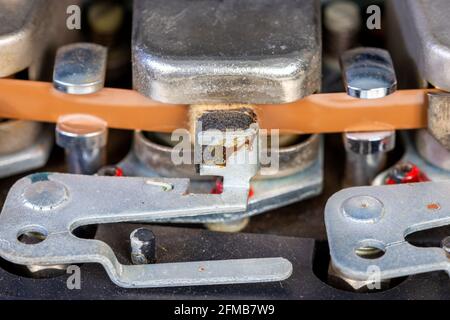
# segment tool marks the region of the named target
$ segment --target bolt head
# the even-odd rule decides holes
[[[344,144],[347,151],[362,155],[367,155],[376,154],[382,152],[389,152],[395,148],[395,131],[379,131],[377,132],[352,132],[344,133],[343,136]]]
[[[59,146],[64,148],[79,147],[91,149],[104,147],[107,142],[107,123],[103,120],[95,116],[84,114],[70,114],[59,117],[56,127],[56,142]]]

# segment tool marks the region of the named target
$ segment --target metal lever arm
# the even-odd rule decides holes
[[[225,188],[221,195],[187,194],[188,179],[162,179],[124,178],[42,173],[32,175],[19,180],[10,190],[0,217],[0,256],[14,263],[29,265],[49,265],[93,262],[103,264],[113,282],[124,287],[154,287],[280,281],[290,276],[292,269],[290,262],[281,258],[213,261],[134,266],[121,265],[117,260],[111,248],[101,241],[76,238],[71,231],[79,226],[97,223],[106,223],[126,221],[158,221],[171,218],[225,212],[235,212],[245,209],[247,198],[235,198],[236,202],[230,203],[230,196]],[[39,235],[41,242],[34,244],[23,243],[20,238],[25,234]],[[231,196],[236,196],[236,190],[231,190]]]
[[[109,274],[112,280],[118,285],[124,287],[162,287],[185,286],[211,285],[228,284],[251,283],[281,281],[289,278],[292,272],[292,266],[290,262],[283,258],[260,258],[258,259],[244,259],[190,262],[127,266],[119,265],[120,272],[116,269],[109,269]]]
[[[370,275],[367,271],[376,266],[379,270],[380,280],[400,277],[408,275],[441,270],[450,273],[450,259],[446,251],[450,248],[418,248],[407,242],[405,238],[412,233],[450,224],[450,181],[387,186],[351,188],[341,191],[334,195],[328,200],[325,210],[325,219],[333,267],[345,277],[355,280],[366,280]]]

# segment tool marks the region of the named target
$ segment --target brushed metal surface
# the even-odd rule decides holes
[[[133,39],[132,47],[134,88],[141,93],[156,100],[168,103],[279,103],[295,101],[320,89],[321,59],[321,32],[319,0],[291,0],[209,1],[203,0],[197,1],[175,0],[171,1],[157,0],[153,1],[137,0],[134,4]]]

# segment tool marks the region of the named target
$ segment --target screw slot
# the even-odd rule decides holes
[[[37,244],[43,241],[47,238],[48,234],[47,230],[44,228],[40,226],[31,226],[24,228],[18,233],[17,240],[22,243],[25,244],[32,245]]]

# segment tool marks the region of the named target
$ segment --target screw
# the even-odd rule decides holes
[[[392,59],[388,51],[376,48],[357,48],[345,52],[341,57],[341,64],[343,75],[344,84],[348,95],[356,98],[367,99],[376,99],[385,97],[395,92],[397,88],[397,81]]]
[[[137,265],[155,263],[156,259],[156,251],[155,236],[152,231],[146,228],[138,228],[133,231],[130,235],[131,255],[131,259],[133,264]]]
[[[371,184],[372,180],[385,164],[386,158],[386,153],[394,149],[395,145],[395,131],[381,131],[379,132],[353,133],[344,133],[343,138],[346,151],[346,159],[345,184],[350,185],[367,185]]]
[[[346,50],[350,49],[356,44],[358,35],[361,25],[360,9],[356,3],[349,1],[336,1],[326,5],[324,12],[324,19],[326,46],[327,51],[333,55],[338,56]]]
[[[60,117],[57,122],[56,129],[56,142],[59,146],[64,148],[66,153],[66,161],[68,165],[68,169],[70,173],[85,174],[94,174],[105,164],[106,160],[107,126],[106,122],[97,117],[85,114],[68,114]]]
[[[392,168],[387,175],[385,179],[385,184],[393,184],[414,183],[421,182],[430,181],[428,177],[421,171],[419,167],[418,167],[412,163],[408,163],[401,162]]]
[[[348,96],[349,95],[356,98],[369,99],[382,98],[395,92],[397,87],[397,81],[392,61],[389,52],[381,49],[373,48],[359,48],[347,51],[341,56],[341,63],[343,74],[343,78]],[[385,164],[386,158],[385,153],[394,149],[395,145],[395,131],[380,131],[378,132],[362,132],[344,133],[343,137],[345,146],[347,152],[346,173],[346,179],[345,184],[356,185],[368,185]]]
[[[93,43],[74,43],[62,47],[58,49],[55,61],[53,77],[53,84],[56,90],[69,94],[91,94],[100,91],[104,86],[107,60],[107,48]]]

